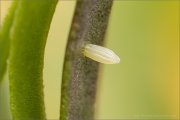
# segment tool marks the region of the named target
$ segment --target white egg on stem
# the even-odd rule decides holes
[[[108,64],[116,64],[120,62],[120,59],[114,52],[107,48],[100,46],[92,44],[87,44],[85,45],[84,54],[85,56],[101,63]]]

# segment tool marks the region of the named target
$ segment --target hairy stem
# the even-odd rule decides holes
[[[43,66],[44,52],[46,41],[52,18],[58,0],[44,1],[33,1],[19,0],[18,5],[16,10],[16,14],[12,28],[12,33],[10,37],[11,39],[11,43],[9,67],[9,72],[10,94],[10,102],[13,119],[23,119],[30,120],[45,119],[44,97],[43,90],[43,79],[42,81]]]
[[[95,98],[96,92],[96,86],[98,73],[98,69],[99,63],[92,60],[83,56],[83,48],[86,43],[90,43],[99,45],[103,44],[105,34],[108,22],[110,12],[113,0],[78,0],[76,6],[74,15],[68,40],[66,50],[64,62],[63,74],[62,79],[61,102],[60,115],[60,119],[65,120],[78,120],[93,119],[94,117]]]

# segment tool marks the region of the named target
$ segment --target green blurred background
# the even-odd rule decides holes
[[[111,49],[121,58],[121,62],[119,64],[111,65],[107,65],[101,64],[101,67],[99,75],[98,88],[95,119],[100,119],[175,119],[179,119],[179,31],[179,1],[121,1],[115,0],[112,9],[111,15],[107,32],[105,46]],[[71,1],[59,1],[56,11],[54,15],[47,41],[45,53],[44,80],[44,85],[45,99],[47,118],[50,119],[59,119],[60,93],[60,89],[63,61],[66,43],[75,5],[75,0]],[[0,103],[0,114],[1,118],[11,118],[8,103],[9,103],[7,75],[1,86],[0,91],[1,98]],[[11,1],[1,1],[1,23],[6,13]]]

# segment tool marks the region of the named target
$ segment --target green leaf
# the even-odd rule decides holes
[[[11,6],[9,12],[8,10],[8,14],[6,16],[1,29],[0,32],[0,56],[1,54],[0,61],[0,83],[2,82],[3,78],[4,75],[6,70],[7,64],[7,60],[9,56],[10,46],[10,33],[11,27],[13,23],[15,11],[17,7],[17,1],[14,1]]]
[[[47,37],[54,11],[58,0],[42,1],[38,1],[20,0],[17,7],[15,19],[12,27],[11,41],[10,57],[9,66],[9,72],[10,94],[10,102],[12,115],[14,119],[45,119],[44,97],[43,90],[43,78],[42,80],[43,72],[43,67],[44,51]]]
[[[95,100],[96,92],[96,86],[97,82],[98,72],[99,63],[96,62],[88,58],[84,57],[83,52],[83,48],[86,43],[90,43],[99,45],[103,44],[105,34],[109,17],[110,12],[113,0],[81,0],[76,2],[77,3],[71,28],[66,49],[63,71],[62,82],[61,98],[60,119],[65,120],[69,119],[76,120],[80,120],[93,119],[94,115]]]

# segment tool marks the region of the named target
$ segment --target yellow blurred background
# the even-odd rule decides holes
[[[179,31],[179,1],[120,1],[116,0],[113,5],[106,37],[106,47],[112,49],[121,59],[121,63],[114,65],[101,65],[98,84],[98,88],[96,110],[95,118],[98,119],[172,119],[179,119]],[[60,89],[63,61],[66,43],[75,5],[75,0],[71,1],[59,1],[53,19],[48,37],[45,52],[44,81],[45,89],[44,87],[47,119],[59,119],[60,93]],[[9,100],[7,75],[1,86],[0,114],[0,118],[6,119],[11,118],[9,107],[7,107]],[[1,23],[6,13],[11,1],[1,1]]]

